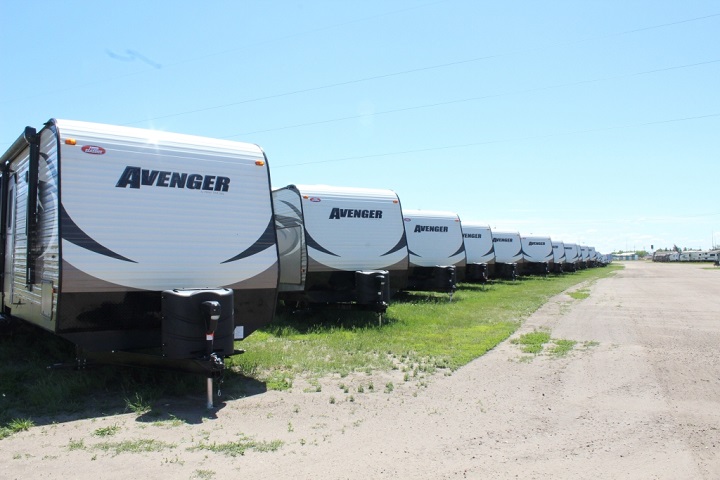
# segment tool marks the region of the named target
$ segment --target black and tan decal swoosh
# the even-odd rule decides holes
[[[449,256],[448,258],[451,258],[461,253],[464,253],[465,251],[465,247],[464,242],[463,242],[458,250]]]
[[[491,254],[494,254],[494,246],[491,245],[490,249],[483,255],[481,256],[483,257],[487,256]]]
[[[398,242],[394,247],[387,252],[379,256],[386,256],[406,248],[407,244],[406,235],[404,231],[401,238]]]
[[[410,255],[413,255],[417,257],[422,258],[422,256],[415,253],[411,250],[408,247],[408,251]]]
[[[133,263],[138,263],[135,261],[127,258],[113,251],[102,245],[92,238],[77,225],[61,204],[60,207],[60,215],[62,239],[88,250],[101,255],[120,260]]]
[[[299,210],[293,205],[289,202],[284,200],[281,200],[281,203],[285,204],[288,207],[296,214],[298,218],[302,218],[302,214],[300,210]]]
[[[220,263],[223,264],[233,262],[254,255],[267,249],[275,245],[275,236],[273,220],[271,218],[265,230],[257,240],[247,249],[235,256]]]
[[[316,241],[312,237],[309,232],[305,228],[305,235],[306,245],[316,250],[336,257],[340,257],[340,256],[328,250],[323,247]]]

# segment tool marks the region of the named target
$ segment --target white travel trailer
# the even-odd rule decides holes
[[[491,230],[489,226],[481,223],[471,222],[462,222],[462,228],[467,260],[466,271],[466,281],[475,281],[486,282],[495,263],[495,255],[493,245],[493,239]]]
[[[565,255],[565,261],[564,270],[567,271],[574,272],[581,268],[582,256],[580,248],[577,244],[571,243],[564,243]]]
[[[522,274],[532,274],[547,275],[553,269],[554,256],[551,237],[538,236],[521,236],[521,242],[524,262],[522,268]]]
[[[566,259],[565,246],[564,242],[560,241],[552,241],[553,257],[553,271],[556,273],[563,273],[565,270]]]
[[[35,324],[76,344],[83,358],[105,362],[154,364],[204,373],[222,371],[222,357],[234,354],[234,342],[273,319],[279,271],[267,159],[257,145],[133,128],[51,119],[38,131],[29,126],[0,159],[3,279],[2,286],[2,313]],[[137,354],[137,349],[151,348],[152,354]]]
[[[595,249],[595,247],[590,246],[588,247],[589,261],[589,266],[594,267],[599,266],[599,261],[598,254]]]
[[[587,268],[591,266],[590,264],[590,260],[589,247],[587,246],[580,245],[581,262],[580,266],[582,267],[580,268]]]
[[[520,269],[518,265],[524,262],[520,234],[516,232],[501,232],[493,231],[493,244],[495,252],[495,271],[492,278],[516,279]]]
[[[405,289],[408,267],[407,242],[400,203],[396,192],[384,189],[354,188],[319,185],[290,185],[273,191],[280,262],[279,298],[290,304],[350,304],[384,313],[392,291]]]
[[[404,210],[403,214],[407,236],[407,244],[409,253],[408,290],[438,291],[452,293],[455,289],[456,283],[464,280],[466,261],[466,254],[460,220],[457,213],[442,211]]]

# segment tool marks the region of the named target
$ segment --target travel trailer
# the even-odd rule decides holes
[[[589,261],[589,266],[591,267],[595,267],[599,266],[600,262],[599,261],[599,256],[595,249],[595,247],[590,246],[588,247]]]
[[[444,211],[403,210],[409,257],[409,265],[407,290],[435,291],[453,293],[456,287],[456,283],[464,280],[466,261],[466,253],[460,220],[457,214]]]
[[[461,222],[466,253],[466,281],[471,282],[486,282],[495,263],[495,255],[493,245],[491,228],[487,225],[474,222]]]
[[[572,243],[564,243],[565,255],[565,263],[564,267],[565,271],[574,272],[581,268],[582,255],[580,249],[579,245]]]
[[[558,241],[552,241],[553,257],[553,273],[562,273],[565,271],[566,257],[565,250],[565,246],[564,242]]]
[[[581,257],[580,268],[588,268],[592,265],[590,265],[590,260],[589,247],[587,246],[579,245]]]
[[[543,275],[548,275],[553,268],[554,256],[551,237],[538,236],[521,236],[521,242],[524,261],[522,265],[522,274],[528,275],[532,274]]]
[[[519,264],[522,264],[524,260],[522,252],[521,238],[519,233],[515,232],[501,232],[493,231],[493,243],[495,254],[495,266],[493,278],[511,279],[512,280],[516,279],[520,272],[520,268]]]
[[[38,130],[29,126],[0,158],[0,176],[3,279],[2,286],[2,315],[27,321],[73,342],[86,359],[112,363],[152,364],[213,375],[222,370],[222,358],[234,354],[234,340],[243,338],[273,319],[279,270],[267,158],[257,145],[141,129],[53,119]]]
[[[392,292],[406,288],[408,269],[408,251],[403,217],[399,200],[395,192],[383,189],[354,188],[319,185],[290,185],[273,191],[273,196],[280,261],[279,298],[290,305],[352,305],[358,308],[370,309],[382,314],[386,309]]]

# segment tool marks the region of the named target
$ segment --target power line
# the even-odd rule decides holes
[[[340,162],[345,161],[394,156],[415,153],[422,153],[427,152],[479,146],[501,143],[514,142],[532,140],[597,132],[662,124],[703,119],[707,118],[720,117],[720,113],[713,113],[704,115],[663,120],[633,124],[597,128],[564,132],[542,135],[510,138],[441,146],[382,153],[314,161],[282,165],[273,165],[272,169],[303,166],[307,165]]]
[[[707,61],[644,71],[577,81],[513,91],[466,98],[400,108],[365,114],[354,115],[302,123],[240,133],[221,137],[222,138],[231,138],[243,136],[317,125],[369,117],[437,107],[501,97],[575,86],[606,81],[645,75],[719,63],[720,59]]]
[[[501,53],[492,54],[455,61],[376,75],[300,89],[227,103],[169,114],[144,119],[125,123],[122,125],[133,125],[146,122],[199,113],[272,99],[280,98],[310,92],[372,81],[455,66],[501,57],[545,50],[554,47],[572,45],[589,41],[625,35],[697,21],[704,20],[720,16],[720,12],[699,17],[634,29],[615,33],[604,34],[591,37],[564,42],[557,42],[545,46],[522,49]]]

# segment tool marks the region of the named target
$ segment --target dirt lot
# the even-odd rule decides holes
[[[515,336],[537,329],[549,329],[553,338],[578,341],[568,356],[545,354],[530,358],[509,341],[451,375],[438,374],[426,380],[403,381],[403,373],[323,379],[321,391],[296,381],[291,391],[265,393],[225,403],[213,419],[177,408],[178,421],[155,421],[132,414],[79,420],[38,426],[0,441],[0,479],[68,478],[87,479],[120,478],[290,478],[335,479],[409,478],[559,478],[720,479],[720,267],[630,262],[615,276],[573,289],[589,289],[589,298],[575,299],[562,293],[529,318]],[[244,439],[255,441],[258,447],[234,456],[197,447],[219,446]],[[134,453],[129,445],[155,447],[157,451]]]

